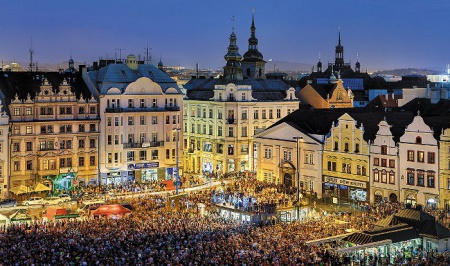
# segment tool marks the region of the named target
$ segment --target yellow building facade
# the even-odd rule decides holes
[[[346,202],[368,202],[370,193],[369,176],[369,147],[367,142],[363,139],[364,129],[363,125],[358,126],[356,120],[346,113],[339,118],[337,123],[332,125],[329,135],[324,144],[323,159],[323,197],[330,199],[335,203]]]
[[[439,177],[440,189],[439,193],[440,199],[440,206],[441,206],[449,211],[450,205],[450,128],[443,131],[440,137],[439,162]]]

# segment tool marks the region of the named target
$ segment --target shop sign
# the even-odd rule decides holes
[[[144,163],[130,164],[128,165],[128,169],[132,170],[133,169],[137,169],[154,168],[158,168],[159,166],[159,162],[152,162],[148,163]]]
[[[121,173],[119,172],[111,172],[111,176],[116,177],[121,176]]]
[[[364,182],[357,181],[345,179],[337,178],[329,176],[325,176],[325,178],[324,182],[348,186],[360,188],[366,188],[366,183]]]

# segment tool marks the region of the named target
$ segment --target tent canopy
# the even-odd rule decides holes
[[[31,221],[31,217],[27,212],[26,210],[20,209],[12,213],[9,217],[11,222],[16,221]]]
[[[127,213],[131,213],[132,212],[128,209],[119,204],[113,204],[109,205],[102,205],[96,210],[92,212],[92,214],[97,215],[122,215]]]
[[[0,224],[9,223],[9,221],[10,219],[6,216],[2,214],[0,214]]]
[[[33,189],[33,192],[39,192],[48,191],[52,190],[50,188],[46,186],[41,183],[37,183]]]
[[[10,191],[11,192],[17,195],[24,194],[26,194],[27,193],[29,189],[25,186],[23,185],[19,185],[21,186],[11,188]]]

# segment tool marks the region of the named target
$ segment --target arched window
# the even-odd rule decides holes
[[[259,78],[263,77],[262,76],[262,69],[259,69]]]
[[[251,72],[249,68],[247,68],[246,73],[247,71],[247,76],[250,76]]]
[[[416,139],[416,144],[422,144],[422,138],[419,136],[417,136]]]

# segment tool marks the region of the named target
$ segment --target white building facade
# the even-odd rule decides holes
[[[439,189],[438,174],[439,170],[438,157],[439,153],[438,142],[433,135],[433,130],[426,124],[421,116],[417,114],[414,118],[413,122],[406,127],[404,135],[400,137],[399,144],[398,142],[400,165],[399,169],[400,181],[400,201],[414,205],[418,204],[431,206],[435,206],[439,200]]]
[[[384,120],[378,124],[379,129],[374,140],[369,147],[370,147],[370,164],[371,168],[370,175],[371,198],[370,196],[371,203],[384,201],[397,202],[400,196],[399,191],[400,184],[399,169],[399,165],[398,148],[394,140],[391,130],[390,131],[391,126]]]
[[[100,140],[100,178],[103,185],[124,183],[130,181],[147,182],[174,178],[176,171],[176,151],[177,141],[182,139],[181,123],[182,115],[182,100],[183,96],[176,88],[168,88],[164,91],[157,83],[146,77],[142,77],[128,85],[122,90],[115,87],[110,88],[106,93],[100,95],[100,108],[101,120],[100,129],[101,133]],[[178,146],[181,151],[181,141]]]

